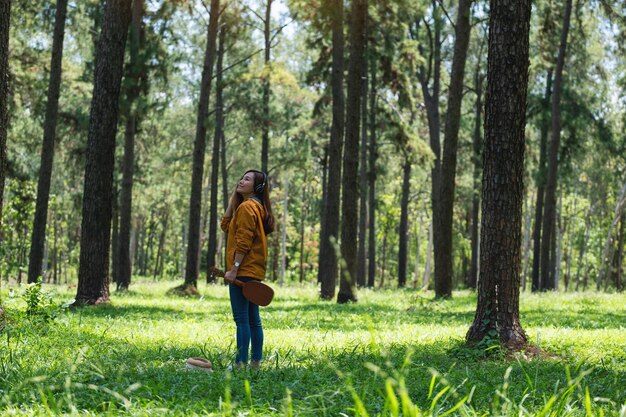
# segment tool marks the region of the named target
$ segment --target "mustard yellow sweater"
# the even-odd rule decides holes
[[[265,234],[263,230],[262,220],[265,215],[265,210],[262,204],[253,199],[247,199],[240,204],[232,217],[222,217],[221,222],[221,228],[228,236],[226,255],[228,269],[232,268],[234,261],[235,253],[241,253],[245,255],[237,272],[237,276],[250,277],[260,280],[265,279],[267,251],[267,243]]]

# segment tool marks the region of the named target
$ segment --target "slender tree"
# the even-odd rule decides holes
[[[473,0],[459,0],[456,25],[454,50],[448,95],[448,103],[444,135],[444,145],[441,169],[441,187],[439,188],[441,209],[440,225],[441,241],[435,253],[435,297],[452,297],[453,258],[452,235],[453,214],[457,153],[461,114],[461,107],[463,95],[463,83],[466,59],[470,36],[470,7]]]
[[[189,227],[186,260],[184,287],[190,289],[196,287],[199,272],[200,232],[203,176],[208,113],[214,62],[216,53],[216,44],[218,29],[219,0],[211,0],[210,15],[207,33],[207,42],[205,52],[198,106],[193,156],[193,162],[189,211]]]
[[[367,286],[373,288],[375,283],[376,263],[376,193],[377,161],[378,153],[376,123],[376,111],[377,79],[376,75],[377,61],[373,52],[370,56],[370,82],[371,86],[369,94],[369,123],[370,127],[369,138],[368,192],[368,210],[369,216],[368,245],[368,273]]]
[[[135,137],[140,121],[140,111],[136,103],[140,95],[142,79],[146,73],[145,65],[141,62],[140,51],[142,47],[142,19],[144,12],[143,0],[133,0],[130,34],[130,62],[128,66],[126,77],[126,101],[124,105],[126,120],[124,140],[124,153],[122,169],[122,182],[120,198],[120,222],[118,254],[118,267],[119,275],[116,280],[118,290],[128,290],[131,281],[132,267],[130,256],[130,234],[132,214],[132,194],[135,158],[134,153]]]
[[[271,90],[270,78],[271,46],[271,13],[273,0],[266,0],[265,15],[263,20],[264,26],[264,63],[265,67],[263,81],[263,91],[262,110],[263,114],[262,131],[262,171],[268,173],[269,136],[270,116],[270,105],[269,107]]]
[[[485,338],[499,339],[503,346],[517,351],[527,345],[527,339],[519,320],[520,264],[522,213],[524,190],[524,161],[526,105],[528,82],[529,52],[529,36],[531,0],[491,0],[490,5],[487,87],[485,113],[485,144],[483,178],[480,265],[480,274],[478,286],[478,300],[474,322],[469,329],[465,340],[470,344],[477,344]]]
[[[335,248],[339,230],[339,215],[341,176],[341,162],[343,146],[345,107],[343,85],[344,57],[344,42],[343,23],[344,9],[342,0],[327,0],[326,6],[330,16],[332,32],[332,73],[331,77],[332,101],[332,120],[330,138],[328,149],[328,169],[320,235],[318,280],[321,284],[321,298],[328,300],[334,298],[338,269],[337,258]]]
[[[540,262],[541,266],[541,281],[543,289],[555,289],[554,275],[550,272],[554,270],[554,259],[550,257],[550,247],[555,229],[556,194],[558,171],[558,159],[561,131],[561,102],[563,74],[572,5],[572,0],[566,0],[562,26],[560,44],[554,78],[554,87],[552,95],[552,105],[551,134],[548,153],[548,173],[545,194],[545,204],[542,229]]]
[[[401,202],[401,211],[399,227],[398,273],[398,287],[402,288],[406,286],[407,265],[408,253],[408,219],[409,205],[410,183],[410,178],[412,169],[412,159],[409,151],[403,148],[403,180]]]
[[[360,204],[359,208],[358,241],[357,270],[356,278],[358,287],[364,287],[366,282],[366,250],[367,214],[367,207],[368,203],[367,196],[367,147],[368,131],[367,126],[368,82],[368,66],[366,61],[362,68],[362,88],[361,113],[360,152],[359,175]],[[365,55],[368,56],[368,48],[365,44]]]
[[[435,275],[439,269],[443,274],[443,268],[439,266],[442,261],[440,257],[443,253],[442,247],[443,243],[443,236],[441,232],[442,213],[441,208],[441,146],[440,139],[441,127],[439,110],[441,89],[441,33],[443,24],[441,14],[441,7],[436,0],[431,1],[432,6],[433,28],[427,28],[428,35],[428,52],[421,42],[419,48],[421,55],[427,57],[426,62],[418,67],[417,76],[420,83],[428,122],[430,147],[434,155],[434,159],[431,171],[431,197],[433,240],[435,259]],[[411,37],[418,41],[418,30],[421,24],[418,19],[411,28]]]
[[[207,265],[207,283],[211,278],[209,268],[216,265],[215,259],[217,251],[217,228],[218,206],[218,183],[221,139],[224,134],[223,82],[222,72],[224,53],[224,45],[226,34],[226,28],[223,24],[220,30],[217,56],[216,97],[215,126],[211,157],[211,174],[210,178],[209,227]]]
[[[0,225],[1,227],[4,190],[6,174],[6,147],[7,141],[8,107],[7,103],[8,99],[8,89],[9,73],[8,69],[9,47],[9,31],[11,0],[0,0]],[[0,319],[4,316],[4,312],[0,298]]]
[[[476,98],[474,109],[475,109],[472,156],[473,164],[473,186],[472,203],[471,244],[471,257],[469,275],[467,282],[469,288],[475,289],[477,285],[478,271],[479,239],[480,203],[480,194],[481,184],[480,184],[482,145],[482,129],[481,129],[483,114],[483,96],[484,76],[481,59],[483,52],[483,44],[481,43],[478,55],[479,59],[476,65],[474,77],[474,87]]]
[[[543,107],[543,112],[540,131],[539,159],[536,177],[536,183],[537,191],[535,207],[535,219],[533,229],[533,254],[532,277],[531,291],[535,292],[542,289],[542,285],[540,277],[541,239],[541,228],[542,224],[545,190],[545,186],[547,178],[546,168],[547,150],[547,140],[549,133],[549,111],[550,99],[552,91],[552,69],[547,70],[546,87],[542,103]]]
[[[342,189],[341,253],[346,266],[342,270],[339,292],[337,302],[342,303],[357,300],[355,292],[356,278],[358,217],[354,214],[358,212],[359,193],[358,172],[359,146],[362,91],[362,69],[365,64],[365,24],[367,17],[367,0],[353,0],[352,5],[350,24],[350,56],[347,86],[345,147],[343,159]]]
[[[55,16],[55,22],[47,97],[46,110],[44,122],[44,133],[39,174],[36,205],[31,242],[29,261],[28,282],[33,283],[42,275],[43,264],[42,263],[46,233],[46,226],[48,214],[48,207],[55,141],[62,68],[62,61],[67,5],[67,0],[57,0]]]
[[[94,304],[109,301],[109,255],[112,209],[112,194],[115,142],[118,114],[118,103],[120,94],[126,38],[131,15],[131,0],[108,0],[105,5],[104,16],[96,53],[94,84],[89,125],[84,186],[77,296],[73,305]]]

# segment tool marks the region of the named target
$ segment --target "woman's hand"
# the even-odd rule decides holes
[[[230,270],[226,272],[224,276],[224,279],[226,283],[230,284],[234,283],[234,282],[236,278],[236,271]]]

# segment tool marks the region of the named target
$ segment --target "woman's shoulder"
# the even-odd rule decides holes
[[[258,208],[262,208],[262,204],[259,203],[255,200],[251,198],[246,200],[245,200],[239,205],[238,210],[244,211],[250,213],[255,213],[260,209]]]

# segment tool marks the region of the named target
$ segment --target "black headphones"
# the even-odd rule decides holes
[[[254,188],[255,193],[260,194],[263,192],[266,185],[267,180],[267,176],[265,172],[261,171],[254,171],[252,172],[257,172],[262,174],[263,176],[263,182],[259,184],[257,184]]]

